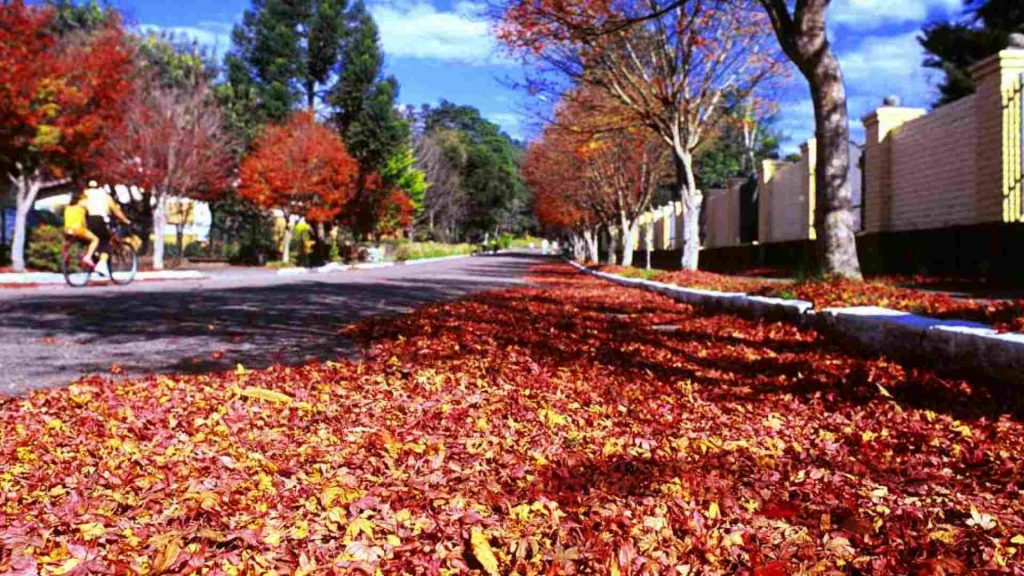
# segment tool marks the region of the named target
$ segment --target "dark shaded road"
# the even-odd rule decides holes
[[[139,283],[125,288],[102,287],[84,289],[42,288],[30,290],[0,290],[0,395],[18,394],[33,389],[66,385],[82,375],[108,372],[114,363],[131,373],[190,373],[230,369],[240,362],[248,368],[262,368],[276,363],[295,364],[336,358],[354,352],[354,346],[338,333],[343,327],[367,316],[401,313],[428,302],[457,298],[477,291],[525,284],[523,277],[531,266],[544,260],[526,253],[476,257],[420,265],[285,277],[263,270],[221,274],[204,281]]]

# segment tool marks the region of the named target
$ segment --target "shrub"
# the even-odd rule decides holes
[[[185,246],[184,252],[185,258],[201,258],[210,256],[210,247],[206,242],[200,241],[194,241]]]
[[[460,255],[466,255],[474,253],[474,247],[470,244],[445,244],[433,242],[409,242],[398,245],[394,252],[394,258],[398,261],[403,261],[436,258]]]
[[[26,263],[29,268],[55,272],[61,272],[60,262],[63,240],[63,232],[59,227],[48,225],[40,225],[31,231],[28,241],[26,256]]]

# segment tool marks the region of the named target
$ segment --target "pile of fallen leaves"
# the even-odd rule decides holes
[[[1024,300],[995,299],[991,300],[955,297],[947,293],[918,289],[901,285],[943,286],[952,283],[949,279],[928,279],[924,277],[889,277],[860,282],[839,278],[811,279],[796,281],[784,281],[746,276],[729,275],[702,271],[677,271],[654,273],[647,271],[645,278],[691,288],[729,292],[742,292],[757,295],[811,301],[817,309],[834,307],[879,306],[937,318],[967,320],[994,325],[998,330],[1024,332]],[[634,268],[602,267],[601,271],[628,276],[639,276]],[[961,282],[957,287],[962,289],[966,286]]]
[[[819,279],[786,284],[763,286],[755,290],[756,294],[800,299],[813,302],[816,308],[862,306],[880,306],[937,318],[969,320],[995,325],[999,329],[1011,331],[1024,331],[1024,300],[979,300],[963,298],[955,298],[948,294],[901,287],[885,281],[875,281],[859,282],[841,278]]]
[[[540,287],[493,293],[359,325],[346,334],[368,345],[366,360],[218,374],[111,381],[93,377],[71,387],[0,403],[0,574],[162,573],[247,574],[748,574],[960,574],[976,570],[1024,575],[1024,428],[1020,395],[856,355],[798,326],[707,313],[652,294],[611,285],[559,265],[536,271]]]

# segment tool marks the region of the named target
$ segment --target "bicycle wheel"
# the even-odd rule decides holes
[[[83,287],[88,283],[91,276],[91,269],[84,266],[81,261],[86,251],[86,247],[82,242],[73,241],[66,248],[63,253],[63,257],[61,262],[62,272],[66,282],[69,286],[76,287]]]
[[[134,279],[137,273],[138,266],[137,255],[134,249],[124,244],[120,244],[112,248],[109,259],[110,278],[113,283],[119,285],[126,285],[131,283]]]

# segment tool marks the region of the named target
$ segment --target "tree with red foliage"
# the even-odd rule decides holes
[[[168,201],[175,197],[206,201],[213,201],[230,188],[234,167],[231,138],[225,128],[220,108],[203,80],[180,86],[163,84],[154,73],[139,79],[133,95],[124,108],[124,120],[106,141],[96,169],[106,177],[145,188],[151,197],[154,232],[153,265],[157,270],[164,267],[164,230],[168,220]],[[182,248],[179,234],[179,256]]]
[[[344,143],[335,132],[316,121],[312,111],[303,111],[294,114],[285,124],[270,127],[254,142],[253,151],[242,161],[239,193],[265,209],[281,209],[286,220],[283,260],[287,263],[290,259],[289,247],[293,230],[292,216],[300,216],[314,222],[327,222],[339,216],[346,204],[352,197],[359,165],[348,153]]]
[[[537,215],[542,223],[573,231],[575,251],[580,254],[586,247],[589,260],[596,260],[596,226],[604,226],[610,238],[609,259],[614,263],[621,247],[621,262],[626,266],[632,265],[639,215],[648,210],[657,187],[672,176],[666,148],[657,136],[643,126],[628,126],[626,111],[612,98],[600,91],[584,88],[567,94],[556,113],[556,120],[544,131],[543,140],[531,147],[524,172],[536,195]]]
[[[16,202],[15,231],[12,248],[13,267],[23,271],[27,216],[41,191],[70,183],[81,168],[88,165],[102,146],[105,138],[121,121],[121,103],[131,90],[130,77],[133,67],[131,51],[119,19],[113,14],[103,27],[95,31],[75,31],[62,36],[58,34],[52,9],[16,1],[0,4],[0,168],[13,185]]]
[[[699,249],[699,217],[703,194],[697,189],[692,155],[715,133],[727,98],[746,99],[781,70],[781,62],[768,19],[753,0],[730,1],[714,0],[627,2],[568,0],[508,0],[498,29],[501,39],[525,58],[534,61],[543,74],[548,73],[603,90],[619,101],[632,117],[633,123],[645,125],[666,143],[672,152],[675,172],[674,197],[684,205],[682,266],[687,269],[697,268]],[[560,90],[564,81],[534,83],[534,90]]]

